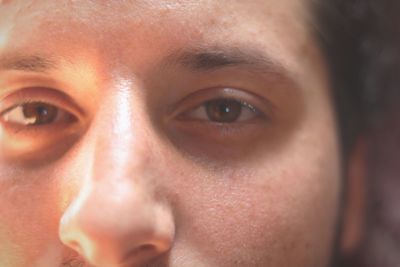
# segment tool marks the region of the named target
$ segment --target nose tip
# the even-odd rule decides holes
[[[148,263],[166,253],[171,247],[173,241],[174,227],[172,215],[167,207],[134,191],[124,196],[120,196],[117,201],[111,194],[105,195],[93,190],[90,193],[80,194],[65,212],[60,222],[59,233],[61,241],[67,246],[79,253],[91,265],[104,267],[127,266],[135,266]]]

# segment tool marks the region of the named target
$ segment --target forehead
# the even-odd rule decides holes
[[[297,64],[292,56],[301,55],[310,44],[308,16],[308,1],[294,0],[212,1],[208,0],[192,1],[82,1],[78,0],[60,1],[52,1],[40,0],[36,1],[12,0],[2,2],[0,9],[0,53],[45,53],[73,57],[80,55],[87,59],[89,54],[108,58],[110,64],[117,59],[121,63],[121,59],[134,60],[136,65],[143,67],[163,56],[168,52],[189,47],[211,46],[250,46],[270,53],[269,57],[294,70]]]
[[[196,24],[199,26],[204,23],[230,23],[229,19],[237,20],[241,15],[247,19],[256,20],[270,21],[277,17],[282,20],[282,19],[295,16],[294,21],[298,21],[309,3],[304,0],[284,0],[280,1],[266,0],[241,1],[235,0],[213,0],[179,1],[175,0],[165,1],[156,0],[116,1],[94,0],[85,1],[81,0],[62,0],[58,1],[40,0],[32,1],[16,0],[0,1],[0,6],[6,18],[7,13],[12,16],[14,10],[20,18],[21,17],[39,19],[47,18],[52,21],[70,19],[71,21],[94,24],[99,28],[106,26],[116,25],[120,26],[119,22],[142,23],[157,22],[166,20],[191,22],[191,25]]]

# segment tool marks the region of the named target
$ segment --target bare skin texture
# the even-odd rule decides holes
[[[30,1],[3,1],[0,9],[0,267],[47,267],[70,266],[129,267],[138,266],[217,267],[221,266],[322,267],[329,265],[333,248],[341,184],[337,130],[323,61],[311,32],[308,2],[291,0],[213,1]],[[217,121],[206,111],[207,103],[216,99],[235,99],[242,111],[232,122]],[[32,115],[27,107],[35,103],[42,107],[35,109],[42,115]],[[57,113],[54,118],[43,118],[50,113]]]

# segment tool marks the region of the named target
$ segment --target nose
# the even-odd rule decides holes
[[[141,265],[151,261],[168,251],[172,245],[174,229],[171,216],[167,207],[155,202],[133,183],[102,183],[96,184],[88,182],[80,194],[63,215],[60,225],[60,238],[63,243],[80,253],[89,263],[95,266],[105,266],[109,267],[120,266],[132,266]]]
[[[134,130],[125,122],[123,127],[117,126],[119,122],[114,120],[111,127],[100,127],[96,131],[102,133],[97,136],[93,151],[91,171],[82,180],[80,188],[61,218],[59,230],[60,239],[66,245],[80,253],[87,262],[94,266],[111,267],[118,266],[140,266],[150,262],[164,254],[170,249],[173,241],[174,231],[173,217],[168,205],[159,194],[154,185],[157,178],[152,169],[154,162],[151,155],[151,149],[145,147],[137,134],[133,136]]]

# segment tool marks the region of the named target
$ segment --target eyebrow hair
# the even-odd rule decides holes
[[[282,70],[286,70],[286,67],[272,59],[262,51],[255,49],[232,47],[213,47],[211,48],[199,48],[191,50],[178,51],[168,56],[166,60],[167,64],[175,63],[176,64],[182,65],[196,71],[210,71],[225,67],[236,66],[250,66],[263,71],[272,72],[282,72]]]
[[[53,59],[49,58],[39,55],[31,55],[27,56],[23,55],[12,55],[0,57],[0,70],[15,70],[33,72],[45,72],[52,69],[55,69],[57,65]]]
[[[280,63],[273,60],[262,51],[255,49],[233,47],[203,47],[205,48],[200,48],[184,50],[180,50],[170,54],[165,60],[166,65],[175,64],[182,65],[196,71],[210,71],[225,67],[234,66],[241,66],[246,65],[265,72],[283,73],[281,71],[288,73],[287,68]],[[31,72],[46,72],[57,67],[57,64],[55,60],[51,58],[38,55],[18,55],[2,56],[0,54],[0,70],[17,70]]]

